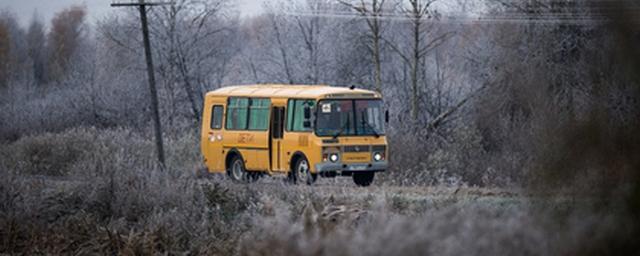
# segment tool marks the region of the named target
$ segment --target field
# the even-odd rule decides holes
[[[124,129],[100,130],[93,128],[77,128],[61,133],[26,137],[0,148],[2,159],[2,179],[0,189],[0,252],[36,254],[168,254],[311,255],[422,255],[427,254],[450,255],[476,255],[509,254],[528,255],[577,254],[591,249],[580,242],[588,236],[594,241],[607,236],[614,226],[602,225],[600,215],[579,215],[594,205],[589,196],[555,197],[508,189],[479,188],[464,186],[398,186],[386,184],[384,177],[369,188],[358,188],[348,179],[324,179],[312,186],[287,184],[282,178],[264,178],[252,184],[237,184],[220,175],[206,175],[199,172],[197,142],[193,135],[169,140],[169,166],[163,170],[154,165],[149,141]]]
[[[45,1],[0,1],[0,255],[484,255],[640,255],[640,55],[640,1],[624,0],[541,0],[531,1],[477,0],[275,0],[263,1],[261,13],[245,17],[236,0],[177,0],[168,5],[150,7],[148,21],[153,72],[149,72],[143,48],[139,12],[123,7],[102,17],[95,17],[96,8],[109,8],[104,0],[57,8],[43,8]],[[224,176],[206,174],[199,148],[206,93],[226,86],[253,84],[322,84],[380,91],[390,118],[384,129],[390,163],[387,172],[377,174],[371,187],[357,188],[349,178],[323,179],[311,186],[289,184],[281,177],[265,177],[251,184],[234,183]],[[166,165],[160,167],[153,138],[155,126],[163,136]],[[155,74],[155,89],[150,90],[148,74]]]

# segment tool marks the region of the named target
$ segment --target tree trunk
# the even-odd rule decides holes
[[[377,92],[382,93],[381,64],[381,59],[380,42],[382,38],[380,26],[380,20],[378,16],[382,13],[385,1],[383,0],[371,0],[371,8],[369,11],[364,0],[360,2],[359,6],[354,5],[346,1],[340,0],[338,1],[354,10],[364,17],[370,30],[370,34],[372,41],[369,46],[371,51],[373,64],[374,64],[374,87]]]
[[[276,34],[276,38],[279,48],[283,60],[283,64],[286,77],[289,84],[294,84],[288,62],[288,60],[285,48],[281,39],[281,34],[278,27],[275,17],[272,17],[272,23],[274,30]]]
[[[378,30],[377,19],[376,17],[374,23],[376,24],[376,28],[374,38],[374,49],[373,47],[374,53],[374,60],[375,72],[374,76],[375,89],[377,92],[382,93],[381,75],[380,44],[380,35]]]
[[[198,105],[198,102],[196,102],[196,97],[193,89],[191,84],[189,80],[189,73],[186,66],[186,62],[182,59],[180,62],[180,71],[183,81],[183,85],[189,101],[191,106],[193,117],[197,124],[198,123],[200,119],[200,113]]]
[[[418,69],[420,58],[420,26],[421,24],[419,14],[417,12],[414,21],[414,31],[413,53],[411,67],[411,76],[412,96],[411,100],[412,108],[412,113],[411,111],[413,121],[418,121],[418,98],[419,94],[418,89]]]

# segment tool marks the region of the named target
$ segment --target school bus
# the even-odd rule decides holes
[[[285,176],[293,182],[311,184],[319,177],[352,176],[354,182],[361,187],[371,185],[376,172],[386,171],[388,164],[388,151],[384,125],[388,122],[388,112],[383,110],[383,103],[380,93],[361,89],[326,86],[296,85],[245,85],[225,87],[207,93],[204,102],[201,135],[201,149],[208,171],[212,173],[225,173],[235,181],[244,182],[255,180],[262,175]]]

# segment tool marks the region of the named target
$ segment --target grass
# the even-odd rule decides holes
[[[496,255],[512,254],[525,255],[573,254],[580,253],[582,239],[589,238],[589,228],[602,228],[600,219],[589,214],[574,218],[573,211],[577,205],[589,205],[589,201],[535,199],[507,189],[472,188],[461,186],[403,187],[383,183],[366,188],[359,188],[343,180],[325,179],[313,186],[289,185],[277,178],[265,178],[253,184],[236,184],[221,176],[201,177],[196,174],[200,164],[196,137],[188,133],[176,138],[167,138],[168,164],[165,170],[155,165],[151,141],[125,129],[100,130],[93,128],[78,128],[55,134],[51,133],[22,138],[10,144],[0,146],[1,167],[0,196],[0,253],[17,254],[104,254],[145,255],[160,254],[275,255],[425,255]],[[565,226],[557,226],[557,216],[562,216]]]

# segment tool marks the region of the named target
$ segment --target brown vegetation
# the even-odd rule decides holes
[[[10,41],[10,37],[9,32],[7,27],[4,23],[4,21],[0,20],[0,88],[5,88],[8,78],[9,65]]]
[[[83,31],[84,21],[86,14],[85,6],[73,6],[56,14],[56,15],[51,22],[51,29],[48,36],[48,40],[51,53],[49,67],[52,79],[58,79],[67,72],[73,55],[79,46]]]

